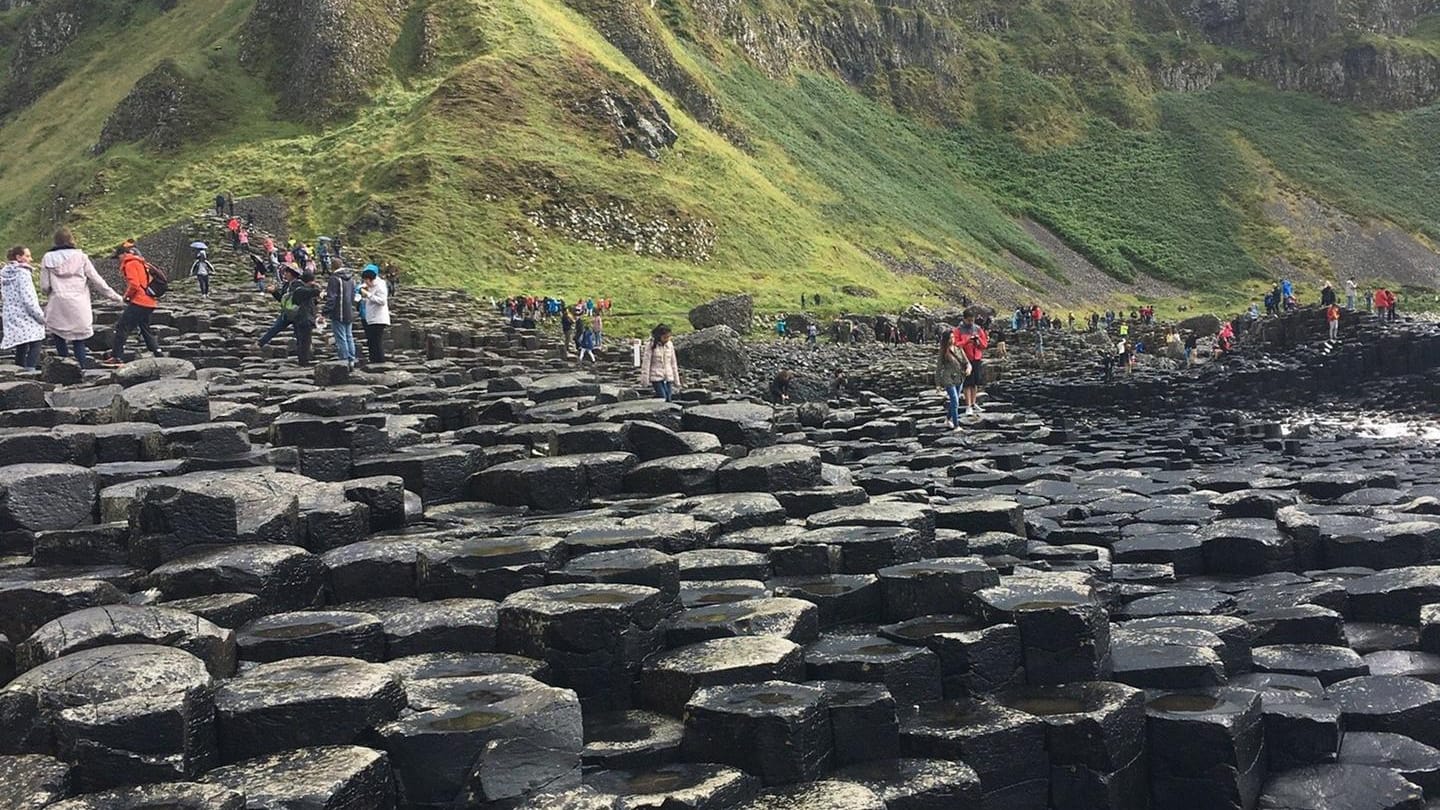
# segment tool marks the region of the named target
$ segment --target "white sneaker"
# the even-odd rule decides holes
[[[965,413],[965,417],[973,417],[975,414],[975,409],[972,405],[972,407],[967,407]]]
[[[985,412],[982,406],[978,402],[974,407],[974,412],[978,414],[982,414]]]

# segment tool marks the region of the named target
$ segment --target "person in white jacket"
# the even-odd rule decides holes
[[[640,368],[640,379],[642,383],[651,385],[657,396],[668,402],[672,401],[674,392],[681,384],[676,353],[672,340],[672,331],[668,325],[659,324],[652,331],[650,340],[646,345],[642,353]]]
[[[0,270],[0,299],[3,303],[3,337],[0,341],[0,349],[13,349],[16,365],[33,372],[38,366],[45,335],[45,320],[34,285],[31,250],[17,245],[6,252],[7,263]]]
[[[86,343],[94,334],[91,290],[118,304],[124,304],[124,298],[108,285],[96,270],[88,256],[76,247],[74,237],[68,229],[62,227],[55,234],[53,247],[41,259],[40,288],[48,296],[45,306],[45,330],[52,337],[58,356],[66,357],[74,350],[76,360],[83,367],[88,365],[88,351]]]
[[[382,363],[386,361],[383,344],[385,331],[391,322],[388,300],[388,283],[380,276],[379,267],[371,263],[362,270],[362,283],[359,292],[364,305],[364,317],[368,359],[369,363]]]

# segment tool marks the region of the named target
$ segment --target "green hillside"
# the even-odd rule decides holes
[[[1440,232],[1440,204],[1432,193],[1440,113],[1406,86],[1370,93],[1381,105],[1323,99],[1363,93],[1363,85],[1282,92],[1263,79],[1269,44],[1217,33],[1157,0],[971,0],[883,5],[866,0],[742,0],[139,0],[45,0],[0,14],[0,59],[9,66],[0,134],[0,235],[39,244],[56,221],[69,221],[92,247],[153,230],[208,206],[216,191],[284,197],[299,236],[339,232],[368,257],[393,262],[412,277],[492,295],[522,290],[614,296],[625,312],[676,313],[720,292],[754,291],[762,308],[790,307],[802,292],[827,294],[827,309],[893,307],[965,292],[971,279],[991,279],[1068,307],[1129,299],[1124,283],[1146,278],[1176,285],[1201,302],[1235,302],[1279,267],[1302,275],[1357,272],[1265,214],[1278,189],[1306,196],[1366,224],[1379,219],[1423,247]],[[1333,49],[1367,47],[1421,69],[1440,54],[1440,24],[1427,18],[1398,22],[1394,34],[1322,32],[1311,41],[1282,43],[1288,59],[1331,59]],[[1021,217],[1043,225],[1116,281],[1114,285],[1066,288],[1064,267],[1020,226]],[[1228,75],[1186,93],[1164,89],[1196,69]],[[956,275],[895,273],[900,266],[953,267]],[[44,42],[59,19],[66,35]]]

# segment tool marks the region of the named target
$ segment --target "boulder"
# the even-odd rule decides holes
[[[689,312],[688,319],[692,327],[697,330],[704,330],[712,327],[723,326],[742,334],[748,334],[751,328],[753,316],[753,301],[749,294],[740,294],[718,298],[696,307]]]
[[[749,370],[749,356],[735,329],[723,325],[708,328],[675,338],[674,342],[683,379],[686,371],[692,369],[728,378],[739,378]]]

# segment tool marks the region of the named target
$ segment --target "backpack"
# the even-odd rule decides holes
[[[286,320],[293,322],[299,313],[299,305],[293,300],[293,288],[287,288],[286,292],[281,296],[280,303],[281,313]]]
[[[146,292],[154,298],[158,299],[164,296],[168,291],[170,282],[164,271],[146,261],[147,281]]]

